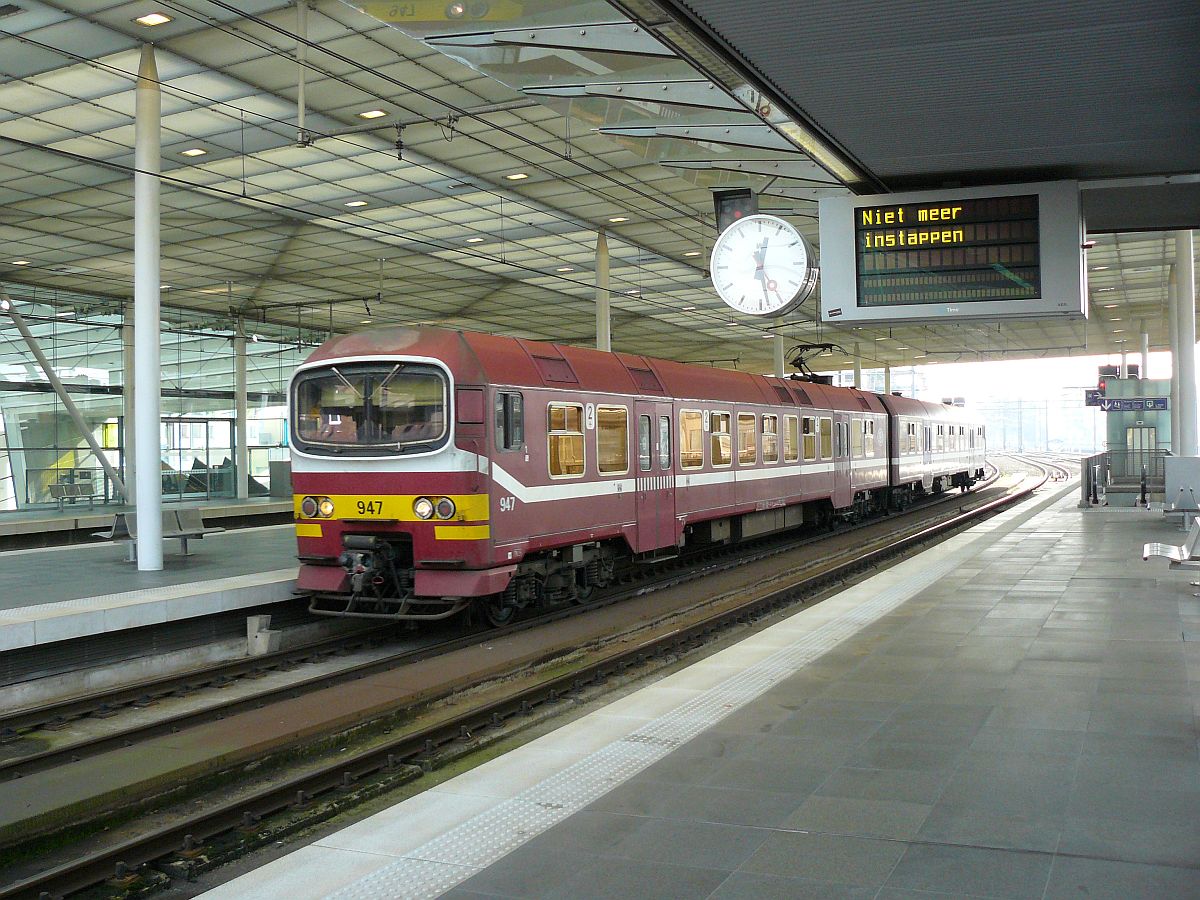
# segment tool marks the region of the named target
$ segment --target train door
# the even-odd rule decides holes
[[[933,474],[933,426],[925,423],[922,427],[922,485],[926,491],[932,490]]]
[[[834,478],[832,490],[832,502],[837,509],[849,506],[853,500],[852,463],[850,456],[850,441],[849,437],[850,421],[839,413],[835,413],[833,451],[833,464]]]
[[[666,402],[638,401],[636,405],[637,425],[637,485],[638,553],[676,545],[675,503],[674,489],[672,405]]]

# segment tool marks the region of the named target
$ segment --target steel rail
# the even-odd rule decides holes
[[[418,765],[437,750],[548,702],[555,702],[585,686],[661,655],[699,642],[725,628],[790,605],[822,587],[1015,504],[1045,484],[1050,474],[1044,469],[1041,481],[901,538],[886,546],[868,550],[823,572],[808,576],[737,607],[717,611],[666,634],[623,649],[614,649],[603,658],[540,683],[511,691],[507,696],[480,705],[440,723],[404,735],[309,773],[152,830],[1,888],[0,900],[70,893],[104,882],[119,868],[127,872],[236,828],[308,802],[313,798],[377,773],[394,771],[399,764]]]

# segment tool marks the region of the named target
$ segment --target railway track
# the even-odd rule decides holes
[[[196,848],[208,845],[216,835],[235,833],[234,843],[244,850],[263,830],[257,825],[269,814],[308,807],[318,796],[345,792],[372,779],[393,785],[416,776],[431,760],[466,748],[462,736],[503,730],[506,724],[647,659],[678,652],[736,624],[795,602],[796,598],[910,547],[956,529],[1028,495],[1049,479],[1050,468],[1041,466],[1044,475],[1038,483],[924,527],[912,528],[902,539],[881,541],[867,552],[846,554],[834,563],[798,577],[747,602],[706,611],[697,606],[684,624],[667,629],[665,634],[625,642],[596,659],[553,678],[538,678],[536,684],[521,686],[435,724],[419,728],[301,776],[286,779],[254,793],[152,829],[117,844],[96,850],[0,890],[0,898],[65,893],[120,875],[125,878],[139,866],[167,856],[175,857],[166,867],[177,875],[197,858]],[[491,637],[545,625],[552,616],[532,620],[507,630],[486,632]],[[458,642],[479,643],[479,633],[458,637]],[[785,548],[760,550],[760,557],[783,553]],[[653,588],[641,583],[632,592],[645,594]],[[726,559],[725,569],[746,564]],[[686,579],[677,574],[666,579],[682,584]],[[704,571],[708,575],[721,564],[712,562]],[[678,620],[685,611],[673,610],[670,615]],[[433,646],[416,652],[436,652]]]

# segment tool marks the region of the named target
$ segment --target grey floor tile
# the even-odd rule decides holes
[[[875,738],[860,746],[848,759],[846,764],[864,768],[899,769],[927,772],[940,772],[947,773],[953,771],[966,750],[961,744],[906,742]]]
[[[1068,817],[1064,822],[1058,850],[1059,854],[1106,858],[1119,861],[1171,866],[1196,866],[1200,860],[1200,821],[1169,824],[1143,823],[1134,829],[1124,820]]]
[[[986,722],[986,727],[993,728],[1067,731],[1086,731],[1092,712],[1088,709],[1045,707],[1011,707],[1001,706],[996,708]]]
[[[1164,711],[1121,709],[1098,709],[1093,711],[1087,730],[1091,732],[1104,732],[1122,735],[1132,734],[1169,736],[1194,739],[1197,735],[1196,718],[1191,710]]]
[[[1148,900],[1194,900],[1200,896],[1200,868],[1154,866],[1113,861],[1058,857],[1055,861],[1045,893],[1046,900],[1065,900],[1086,897],[1090,900],[1137,900],[1142,897]]]
[[[913,803],[932,804],[938,799],[944,786],[950,777],[948,773],[935,773],[896,769],[882,769],[843,767],[833,772],[815,792],[818,796],[841,797],[872,800],[896,800]]]
[[[701,822],[675,821],[656,819],[638,819],[635,827],[624,833],[606,855],[643,860],[660,860],[687,867],[716,868],[732,871],[748,860],[774,832],[766,829]]]
[[[765,791],[776,791],[799,795],[809,794],[818,788],[828,778],[834,767],[818,767],[803,765],[807,761],[801,756],[795,756],[796,762],[781,760],[721,760],[713,770],[706,773],[694,783],[715,787]]]
[[[876,896],[876,889],[797,878],[757,874],[745,872],[735,872],[711,895],[711,900],[869,900]]]
[[[889,838],[902,840],[915,836],[931,810],[932,805],[895,800],[881,800],[823,796],[811,796],[783,823],[784,827],[801,830],[869,837]]]
[[[1091,817],[1125,821],[1132,827],[1173,824],[1187,826],[1196,819],[1200,806],[1200,791],[1177,791],[1149,789],[1138,783],[1109,783],[1085,780],[1076,782],[1072,789],[1067,811],[1070,816],[1082,819]]]
[[[916,836],[918,840],[940,843],[1017,850],[1031,850],[1053,853],[1058,845],[1062,828],[1062,816],[1038,817],[1017,814],[1011,815],[954,804],[937,804],[932,810]]]
[[[881,727],[877,720],[863,719],[844,719],[821,715],[813,716],[801,711],[773,725],[770,730],[771,735],[786,736],[794,736],[800,739],[841,741],[858,743],[867,740]]]
[[[1011,817],[1025,817],[1034,821],[1044,819],[1060,819],[1065,815],[1068,802],[1071,798],[1073,766],[1068,765],[1045,767],[1030,765],[1023,771],[989,771],[974,769],[961,769],[949,780],[937,802],[938,806],[956,810]]]
[[[886,884],[887,887],[938,892],[955,895],[1008,898],[1039,898],[1048,880],[1051,856],[1043,854],[999,850],[923,845],[914,845],[909,847]]]
[[[508,897],[540,897],[545,895],[549,887],[573,879],[580,870],[589,868],[597,859],[594,855],[560,849],[552,853],[544,852],[532,842],[496,861],[483,871],[458,885],[460,891]]]
[[[1089,732],[1084,737],[1082,752],[1085,757],[1093,755],[1125,758],[1137,760],[1148,766],[1164,761],[1172,760],[1194,765],[1200,764],[1195,740],[1183,737],[1161,735],[1117,734],[1102,732]]]
[[[710,895],[728,878],[729,873],[723,870],[677,866],[660,861],[614,860],[596,859],[570,877],[533,896],[578,900],[582,897],[647,900],[689,900]]]
[[[675,784],[636,779],[618,787],[592,804],[589,809],[628,815],[707,822],[772,827],[782,825],[801,804],[806,796],[770,791],[751,791],[693,785],[684,790]]]
[[[767,839],[741,867],[740,872],[805,878],[817,881],[876,887],[882,886],[903,854],[906,846],[895,841],[873,840],[841,835],[788,832],[778,832]]]

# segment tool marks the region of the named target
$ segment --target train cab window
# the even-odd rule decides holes
[[[643,415],[639,417],[638,442],[639,470],[643,472],[649,472],[652,468],[651,437],[651,416]]]
[[[598,472],[605,475],[628,473],[629,466],[628,455],[628,408],[621,406],[598,406],[596,430]]]
[[[764,463],[774,463],[778,461],[778,416],[763,414],[762,419],[762,456]]]
[[[738,431],[738,444],[739,448],[738,459],[740,465],[753,465],[757,460],[757,445],[756,418],[755,414],[739,413],[737,417]]]
[[[830,459],[834,457],[832,418],[822,417],[820,420],[821,456],[824,459]]]
[[[784,456],[785,462],[796,462],[799,458],[799,420],[797,416],[787,415],[785,419],[784,450]]]
[[[693,469],[700,468],[703,463],[702,413],[697,410],[682,410],[680,414],[680,468],[685,469]]]
[[[863,454],[863,420],[857,418],[853,420],[850,432],[850,451],[852,458],[860,458]]]
[[[584,471],[584,442],[582,424],[582,406],[574,404],[548,404],[548,459],[550,475],[554,477],[581,477]]]
[[[805,461],[816,460],[818,451],[817,418],[806,416],[803,419],[803,445],[804,457]]]
[[[732,450],[731,413],[713,412],[710,415],[710,464],[715,467],[724,467],[732,464]]]
[[[671,467],[671,434],[670,423],[671,421],[669,416],[659,416],[659,462],[660,470],[665,471],[669,471]]]
[[[519,392],[500,392],[496,395],[495,408],[495,422],[496,446],[498,450],[509,451],[521,449],[524,443],[524,430],[523,397]]]

